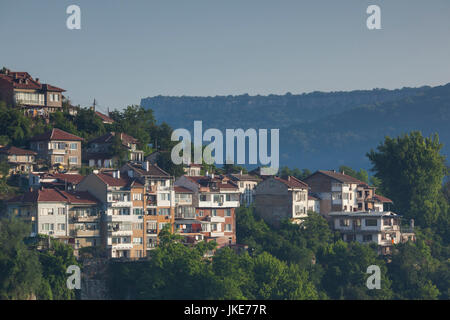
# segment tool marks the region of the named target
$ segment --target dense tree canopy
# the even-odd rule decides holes
[[[381,180],[381,188],[385,194],[393,200],[397,211],[406,218],[414,218],[421,226],[429,226],[435,223],[441,211],[439,201],[443,179],[446,173],[445,158],[440,152],[442,147],[437,134],[431,137],[423,137],[420,132],[414,132],[395,138],[386,137],[384,143],[377,147],[377,151],[373,150],[367,155],[372,163],[375,176]]]

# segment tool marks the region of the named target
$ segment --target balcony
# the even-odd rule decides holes
[[[77,237],[100,237],[100,230],[83,230],[79,229],[81,230],[75,230],[74,234],[76,238]]]
[[[51,149],[48,151],[49,155],[64,155],[66,154],[66,150],[64,149]]]
[[[93,216],[74,216],[73,218],[74,222],[96,222],[99,218],[98,214]]]
[[[216,216],[208,216],[206,220],[206,221],[213,222],[225,222],[225,218],[224,217]]]
[[[131,201],[115,200],[110,200],[112,201],[108,201],[108,205],[115,208],[118,207],[132,207],[133,205]]]
[[[114,249],[119,250],[129,250],[133,249],[133,244],[129,243],[121,243],[119,244],[113,244],[110,246]]]
[[[222,237],[224,236],[224,232],[211,232],[210,235],[212,237]]]
[[[108,233],[112,236],[132,236],[133,232],[132,230],[108,230]]]

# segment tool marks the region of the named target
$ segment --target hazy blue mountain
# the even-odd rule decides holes
[[[426,134],[438,132],[443,143],[450,142],[450,84],[437,87],[405,88],[396,90],[376,89],[368,91],[334,92],[327,93],[319,92],[297,95],[288,94],[284,95],[254,96],[249,95],[205,97],[168,97],[160,96],[142,99],[141,105],[154,110],[157,121],[164,121],[174,128],[184,128],[192,130],[194,120],[202,120],[204,129],[217,128],[223,130],[227,128],[280,128],[280,164],[294,167],[315,169],[322,168],[335,168],[342,164],[358,168],[369,168],[369,163],[364,154],[379,144],[386,135],[394,136],[414,130],[419,130]],[[445,154],[448,154],[449,147],[445,145]]]

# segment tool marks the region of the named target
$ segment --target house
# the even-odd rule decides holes
[[[401,217],[393,212],[379,212],[375,211],[365,212],[344,212],[331,212],[330,215],[332,222],[333,228],[341,233],[344,241],[350,242],[354,241],[367,244],[372,243],[376,243],[380,254],[391,254],[393,245],[396,244],[415,240],[415,236],[413,232],[413,221],[409,230],[402,230],[400,221]]]
[[[107,250],[109,258],[140,258],[144,256],[146,251],[145,245],[144,214],[146,209],[145,200],[145,192],[144,185],[135,179],[122,174],[118,169],[113,171],[105,171],[91,174],[84,178],[77,186],[77,191],[87,191],[94,195],[101,202],[103,214],[102,225],[104,232],[102,239],[102,244]]]
[[[117,164],[119,160],[126,161],[138,161],[142,162],[144,158],[144,152],[137,149],[138,140],[124,133],[111,132],[89,141],[84,157],[91,167],[106,168],[111,168]],[[121,145],[126,154],[123,159],[119,159],[118,154],[113,154],[112,149],[116,136],[120,139]]]
[[[299,223],[306,217],[309,209],[308,185],[304,182],[292,176],[290,176],[285,179],[276,176],[274,177],[268,178],[258,184],[255,190],[255,210],[258,215],[266,221],[276,226],[278,226],[282,220],[287,219],[294,222]]]
[[[26,72],[14,72],[4,67],[0,72],[0,100],[4,101],[8,104],[20,107],[24,109],[25,113],[31,116],[39,116],[48,117],[48,114],[62,109],[62,104],[63,96],[62,94],[65,90],[49,84],[45,84],[40,82],[39,78],[33,78]]]
[[[73,246],[76,254],[80,248],[88,246],[95,246],[100,244],[100,220],[99,201],[87,192],[71,192],[55,189],[39,188],[41,189],[31,189],[23,194],[8,201],[7,206],[7,212],[11,215],[19,217],[32,224],[32,231],[30,236],[34,237],[39,234],[43,235],[47,235]]]
[[[67,168],[79,168],[81,165],[81,156],[82,152],[81,147],[81,143],[83,139],[77,136],[56,128],[44,133],[33,137],[30,141],[30,148],[37,153],[36,158],[43,161],[51,166],[57,165],[61,165]]]
[[[95,113],[101,120],[103,124],[113,124],[114,122],[115,121],[111,118],[109,116],[97,111],[95,111]]]
[[[185,173],[185,175],[190,176],[199,176],[201,175],[201,171],[202,165],[200,164],[196,164],[192,163],[190,164],[185,166],[183,169]]]
[[[170,225],[170,230],[173,231],[175,204],[174,180],[172,176],[156,165],[148,162],[138,163],[128,162],[120,168],[121,174],[137,179],[140,183],[144,185],[145,191],[144,199],[145,205],[144,225],[146,230],[145,238],[146,250],[150,250],[158,245],[158,234],[166,225]]]
[[[33,172],[28,175],[28,186],[34,188],[39,188],[42,186],[46,188],[56,188],[61,190],[72,191],[76,190],[76,186],[83,180],[84,176],[76,173],[57,173],[37,172]]]
[[[184,188],[192,191],[192,203],[195,208],[195,219],[198,220],[184,223],[187,230],[193,230],[200,231],[198,226],[199,222],[202,228],[200,233],[205,241],[216,241],[219,247],[230,246],[236,244],[236,223],[235,210],[240,204],[240,198],[239,187],[226,176],[216,176],[213,174],[206,176],[182,176],[175,181],[175,186]],[[186,226],[191,223],[190,227]]]
[[[33,170],[35,162],[35,158],[37,154],[36,152],[19,148],[12,146],[8,146],[0,148],[0,161],[5,161],[9,164],[10,168],[10,174],[31,173]]]
[[[320,200],[320,212],[324,217],[328,218],[330,212],[342,212],[384,211],[384,207],[393,202],[389,199],[375,194],[375,187],[371,187],[366,183],[346,174],[342,172],[319,170],[303,180],[309,185],[311,193]]]
[[[245,174],[244,175],[242,171],[238,174],[229,174],[228,177],[238,186],[240,194],[240,204],[247,207],[254,203],[254,199],[255,193],[255,189],[258,183],[262,181],[262,179],[255,175]]]

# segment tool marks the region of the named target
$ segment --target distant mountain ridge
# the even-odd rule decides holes
[[[352,91],[348,92],[316,92],[298,95],[287,94],[283,95],[255,96],[250,95],[206,97],[168,97],[160,96],[141,99],[142,107],[153,109],[157,121],[166,122],[174,128],[184,128],[192,130],[194,120],[203,120],[203,128],[217,128],[223,130],[227,128],[256,128],[280,128],[280,164],[292,167],[315,169],[322,168],[334,168],[344,163],[357,169],[370,167],[365,155],[371,148],[375,148],[383,140],[385,135],[394,136],[414,130],[419,130],[428,135],[433,132],[438,132],[443,143],[450,143],[450,84],[437,87],[406,88],[393,90],[381,89]],[[448,155],[449,146],[445,145],[444,153]]]

